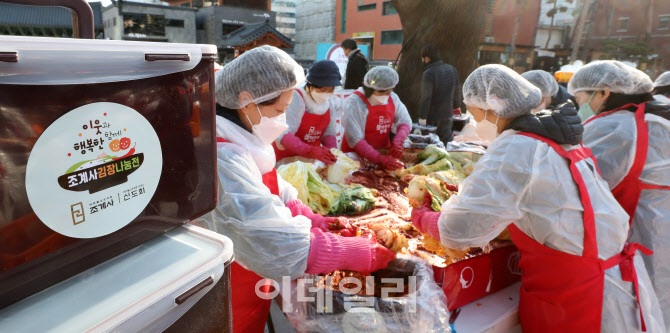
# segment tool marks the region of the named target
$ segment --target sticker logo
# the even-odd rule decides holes
[[[474,280],[474,271],[471,267],[467,266],[461,271],[459,280],[463,289],[466,289],[470,287]]]
[[[155,192],[162,170],[162,154],[159,140],[151,124],[135,110],[120,104],[103,102],[88,104],[68,112],[49,126],[37,141],[30,154],[26,172],[26,189],[31,206],[42,222],[55,231],[64,235],[77,238],[92,238],[107,235],[125,226],[133,220],[145,209]]]

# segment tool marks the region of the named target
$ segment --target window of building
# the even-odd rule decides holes
[[[488,0],[487,9],[487,10],[489,14],[493,14],[495,2],[495,0]]]
[[[225,35],[226,35],[242,27],[244,25],[236,24],[223,23],[222,26],[222,34]]]
[[[346,33],[347,13],[347,0],[340,0],[341,2],[341,16],[340,29],[340,33],[342,34]]]
[[[659,23],[658,30],[669,30],[670,28],[670,15],[662,15],[660,16],[659,17]]]
[[[164,24],[168,27],[183,28],[184,28],[184,20],[176,19],[166,19],[166,23]]]
[[[497,64],[501,63],[501,54],[500,52],[492,51],[479,51],[479,63],[480,65],[493,64]]]
[[[391,15],[398,14],[392,2],[393,1],[386,1],[381,5],[383,5],[382,10],[382,15]]]
[[[133,13],[124,13],[123,15],[124,35],[135,35],[135,37],[152,36],[165,36],[165,18],[161,15],[156,15]]]
[[[114,17],[113,20],[113,26],[116,26],[117,22],[116,17]]]
[[[381,36],[381,44],[383,45],[398,44],[402,44],[403,36],[402,30],[393,30],[391,31],[382,31]]]
[[[629,18],[627,17],[625,18],[619,18],[618,23],[619,21],[618,30],[616,31],[628,31],[629,23]]]
[[[590,29],[590,24],[591,24],[590,20],[586,20],[588,21],[585,21],[584,29],[583,30],[583,34],[588,34]]]
[[[376,9],[377,5],[376,3],[372,3],[374,4],[360,5],[359,4],[358,9],[359,13],[361,11],[373,10]],[[345,0],[341,0],[343,1]]]

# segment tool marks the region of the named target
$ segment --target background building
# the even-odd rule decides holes
[[[334,43],[335,37],[336,0],[296,0],[296,30],[294,51],[297,59],[304,59],[315,60],[317,56],[317,43]]]
[[[540,13],[540,0],[488,0],[488,10],[486,14],[486,27],[480,43],[478,64],[500,63],[505,64],[521,72],[531,68],[535,46],[534,39]],[[402,27],[399,16],[391,1],[375,0],[336,0],[336,14],[335,41],[340,42],[347,38],[354,38],[361,44],[370,45],[370,59],[389,61],[395,60],[402,47],[403,37]],[[468,15],[465,13],[455,13],[459,15]]]
[[[111,39],[118,40],[153,41],[162,42],[196,43],[196,32],[195,17],[196,9],[125,1],[113,1],[109,7],[105,7],[102,14],[105,30],[105,36]]]
[[[276,13],[276,29],[281,33],[292,40],[295,39],[296,33],[296,0],[272,0],[271,5],[271,10]]]
[[[336,0],[336,12],[335,41],[338,43],[348,38],[353,38],[360,44],[368,45],[369,49],[368,55],[371,60],[395,60],[401,48],[403,35],[400,19],[391,1],[375,0]]]
[[[13,35],[28,36],[51,37],[72,37],[72,16],[67,9],[60,7],[48,7],[8,4],[0,3],[0,35]],[[90,5],[93,11],[94,19],[94,27],[96,38],[104,38],[103,30],[102,7],[100,2],[91,2]]]
[[[531,69],[535,47],[534,39],[540,13],[540,1],[534,0],[488,0],[488,6],[485,18],[485,29],[479,51],[479,64],[504,64],[520,72]]]
[[[580,50],[579,59],[588,61],[599,59],[613,59],[629,61],[635,63],[639,69],[645,71],[653,78],[665,71],[670,70],[670,1],[664,0],[651,0],[647,1],[631,0],[589,0],[591,6],[580,44]]]
[[[208,7],[200,8],[196,14],[197,34],[197,43],[212,44],[218,47],[220,61],[226,61],[230,60],[234,57],[235,45],[230,45],[230,41],[225,40],[224,37],[247,25],[264,24],[267,20],[267,24],[272,27],[276,27],[276,14],[266,9],[247,8],[234,6],[212,6]],[[254,29],[244,29],[248,33]]]
[[[180,6],[194,8],[199,8],[218,5],[219,6],[235,7],[252,9],[270,11],[271,5],[269,0],[162,0],[173,6]]]

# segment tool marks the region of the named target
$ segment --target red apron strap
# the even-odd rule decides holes
[[[540,136],[532,133],[522,132],[518,135],[523,135],[546,143],[556,151],[561,156],[570,160],[570,169],[574,180],[578,187],[584,211],[583,215],[584,223],[583,222],[584,230],[583,256],[589,258],[598,259],[598,250],[596,238],[595,217],[587,187],[582,176],[577,167],[576,163],[585,159],[591,158],[593,152],[588,148],[582,147],[567,151],[562,147],[552,140]]]
[[[275,195],[279,195],[278,177],[276,169],[272,169],[272,170],[262,175],[262,179],[263,183],[267,186],[271,193]]]
[[[646,103],[644,103],[639,105],[635,115],[636,127],[637,131],[636,148],[634,162],[627,176],[635,179],[639,179],[647,159],[648,146],[649,142],[648,133],[648,127],[645,118],[645,113]]]
[[[623,282],[624,281],[631,282],[633,283],[637,299],[640,315],[642,327],[642,331],[646,331],[646,325],[644,320],[640,298],[638,278],[634,264],[634,257],[638,249],[647,256],[652,255],[652,251],[640,244],[636,243],[627,243],[622,252],[603,262],[603,270],[619,265]]]
[[[354,94],[355,94],[361,98],[364,103],[365,103],[368,108],[372,107],[368,100],[365,96],[365,95],[358,91],[354,91],[353,95]]]
[[[598,118],[600,118],[608,115],[620,110],[628,108],[632,106],[639,106],[633,103],[629,103],[616,109],[601,113],[597,115],[590,118],[584,122],[584,125],[586,125],[592,121]]]
[[[296,87],[295,91],[297,91],[300,96],[303,100],[303,102],[305,101],[305,97],[304,96],[300,90],[301,89],[297,89]]]

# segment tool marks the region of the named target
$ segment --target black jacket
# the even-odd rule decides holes
[[[577,102],[574,96],[569,93],[567,89],[563,86],[559,84],[559,89],[556,95],[552,99],[550,107],[554,107],[562,104],[569,100],[572,101],[575,106],[577,106]]]
[[[428,124],[436,124],[439,120],[452,117],[453,113],[453,109],[460,107],[460,97],[458,73],[454,67],[441,61],[436,61],[429,64],[424,71],[422,80],[420,105],[418,114],[420,119],[427,119]]]
[[[576,145],[582,143],[582,136],[584,128],[578,115],[577,110],[572,102],[570,101],[556,107],[554,111],[545,110],[534,114],[529,114],[518,117],[511,122],[506,129],[512,129],[523,132],[529,132],[552,140],[559,144],[565,144]]]
[[[357,89],[363,85],[364,77],[368,70],[368,61],[359,48],[355,50],[351,51],[348,58],[348,62],[345,75],[344,89]]]

